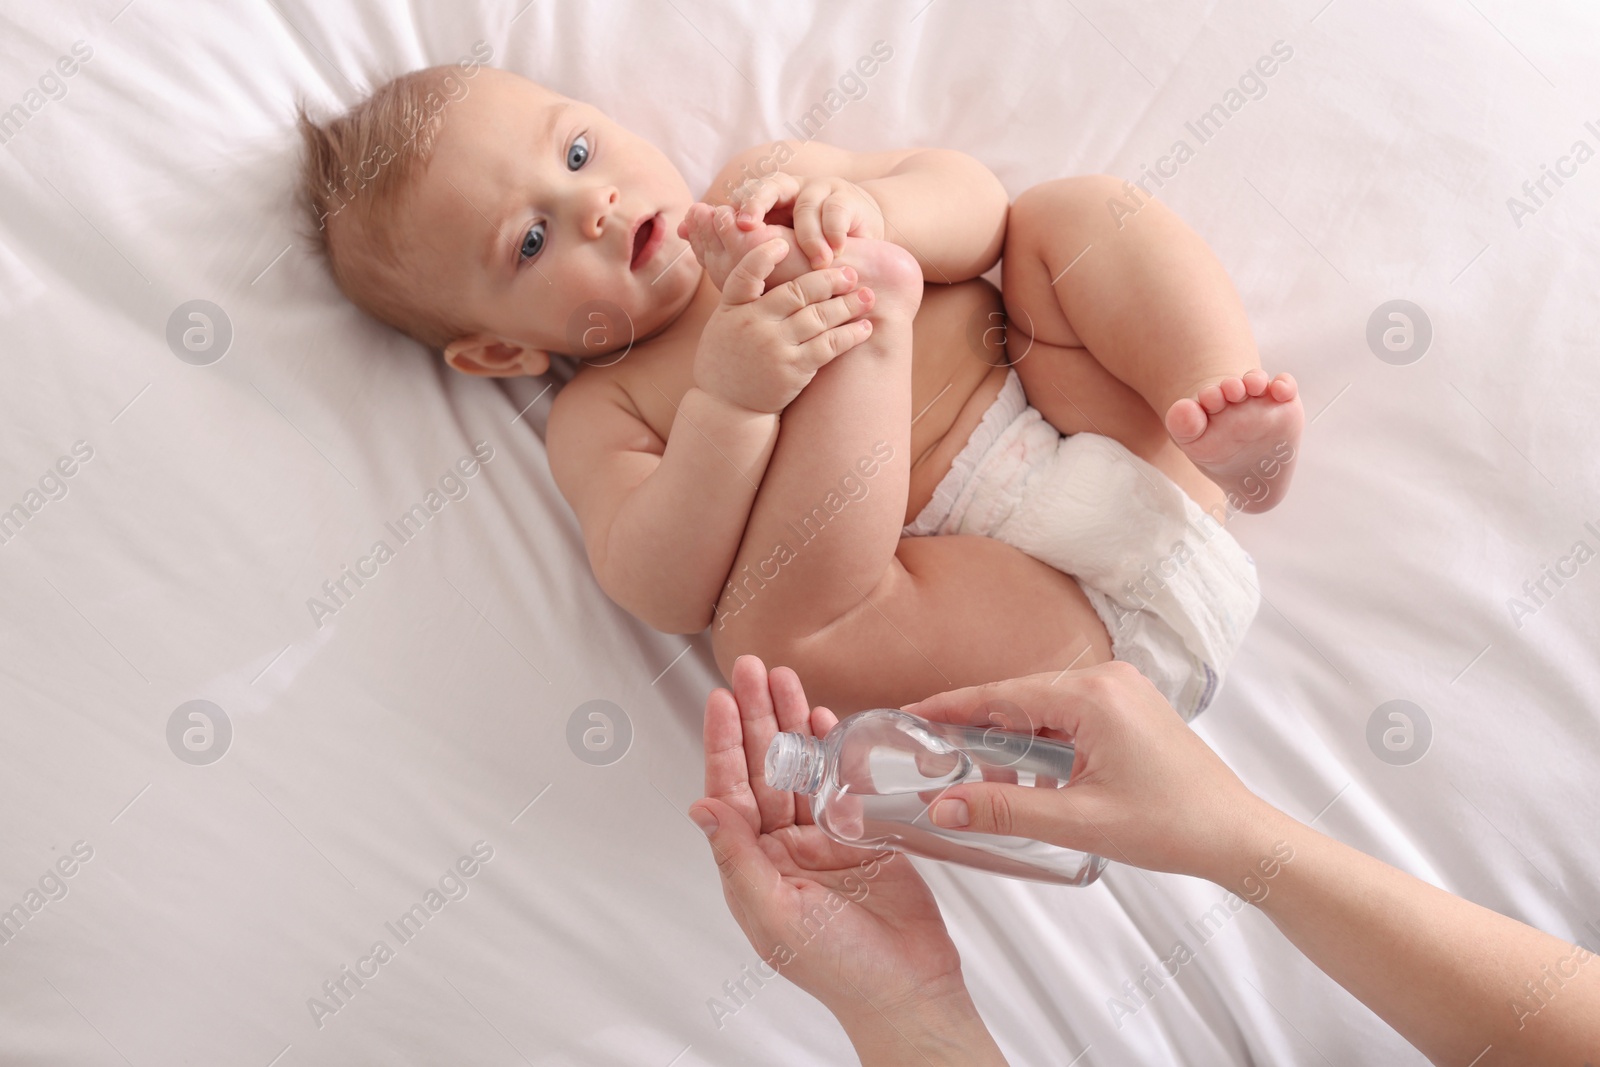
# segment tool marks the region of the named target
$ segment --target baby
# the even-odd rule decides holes
[[[1254,567],[1219,520],[1276,505],[1288,484],[1304,415],[1292,379],[1263,373],[1239,297],[1205,244],[1153,198],[1127,217],[1125,184],[1102,176],[1061,179],[1030,189],[1013,204],[989,170],[962,153],[934,148],[857,153],[814,142],[758,145],[729,160],[700,204],[661,151],[589,106],[502,70],[463,64],[405,74],[325,126],[302,116],[306,194],[337,283],[358,306],[434,348],[458,371],[483,376],[542,375],[557,353],[580,361],[550,411],[546,442],[553,476],[578,518],[597,582],[620,605],[663,632],[712,632],[712,650],[724,675],[745,651],[798,669],[814,698],[841,712],[902,704],[948,688],[1122,658],[1141,668],[1186,716],[1205,707],[1257,606]],[[1003,295],[981,278],[1003,255]]]

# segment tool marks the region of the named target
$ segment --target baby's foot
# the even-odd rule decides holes
[[[1292,473],[1305,416],[1295,380],[1286,373],[1270,379],[1264,371],[1254,368],[1242,376],[1228,376],[1200,387],[1195,397],[1177,400],[1166,413],[1165,424],[1173,439],[1202,472],[1226,492],[1230,509],[1257,513],[1274,507],[1284,498]]]
[[[770,289],[808,272],[811,268],[798,248],[792,228],[773,225],[760,225],[749,231],[741,230],[736,225],[732,208],[696,203],[690,207],[678,229],[679,236],[689,241],[694,253],[715,286],[721,291],[728,276],[749,251],[774,238],[782,238],[789,243],[789,252],[766,279],[766,288]]]
[[[835,258],[832,266],[849,266],[855,270],[861,285],[870,287],[875,295],[872,309],[866,317],[880,323],[886,316],[901,316],[908,324],[920,306],[924,293],[924,279],[920,265],[912,254],[889,241],[875,239],[847,238],[841,251]],[[803,272],[811,269],[809,263],[802,258]]]

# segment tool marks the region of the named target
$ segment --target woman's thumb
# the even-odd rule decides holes
[[[1068,800],[1061,796],[1061,790],[995,783],[983,784],[974,783],[951,788],[933,803],[930,814],[935,826],[951,829],[961,829],[990,834],[1019,836],[1060,844],[1076,835],[1078,821]]]
[[[706,834],[725,885],[739,897],[744,897],[750,889],[758,889],[767,885],[777,872],[761,848],[756,834],[746,819],[725,803],[709,798],[702,798],[691,805],[688,812],[690,819]]]

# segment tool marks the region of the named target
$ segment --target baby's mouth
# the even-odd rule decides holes
[[[636,271],[649,261],[665,238],[660,212],[642,221],[637,227],[633,236],[633,252],[629,269]]]

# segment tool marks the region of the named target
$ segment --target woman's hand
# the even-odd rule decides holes
[[[797,674],[782,666],[769,673],[760,659],[746,655],[733,668],[733,692],[718,688],[708,698],[705,721],[706,797],[691,806],[690,815],[709,835],[730,910],[761,959],[827,1006],[839,1018],[868,1062],[867,1045],[877,1049],[871,1062],[895,1062],[891,1046],[913,1042],[923,1050],[931,1034],[955,1035],[957,1027],[981,1027],[962,978],[959,958],[929,888],[903,854],[838,845],[812,822],[809,797],[770,789],[764,779],[765,756],[772,738],[779,730],[821,736],[838,721],[826,708],[809,709]],[[980,1036],[962,1031],[962,1046],[992,1049],[985,1030]]]
[[[1007,730],[1031,729],[1044,736],[1073,742],[1077,752],[1070,780],[1064,788],[1050,789],[986,783],[951,787],[935,804],[930,815],[937,825],[1034,838],[1149,869],[1194,875],[1229,885],[1256,861],[1257,827],[1273,814],[1183,721],[1148,680],[1126,663],[1111,661],[1082,671],[1041,674],[943,693],[902,708],[933,721],[981,725],[991,723],[994,707],[1005,707],[1012,718],[1020,707],[1027,723],[999,722]]]
[[[1438,1065],[1591,1063],[1600,1049],[1600,961],[1585,949],[1459,898],[1318,833],[1254,797],[1133,667],[1116,661],[1059,677],[1044,674],[941,694],[903,709],[936,721],[981,724],[995,707],[1029,716],[1040,734],[1075,741],[1077,756],[1068,785],[1058,790],[983,783],[953,787],[933,806],[933,820],[940,825],[1033,837],[1157,870],[1200,875],[1251,901],[1318,967],[1386,1021]]]
[[[800,249],[814,270],[827,267],[842,248],[846,237],[884,239],[884,215],[875,198],[860,186],[838,177],[796,177],[780,171],[764,177],[748,179],[729,196],[739,228],[750,231],[767,222],[792,226]]]

